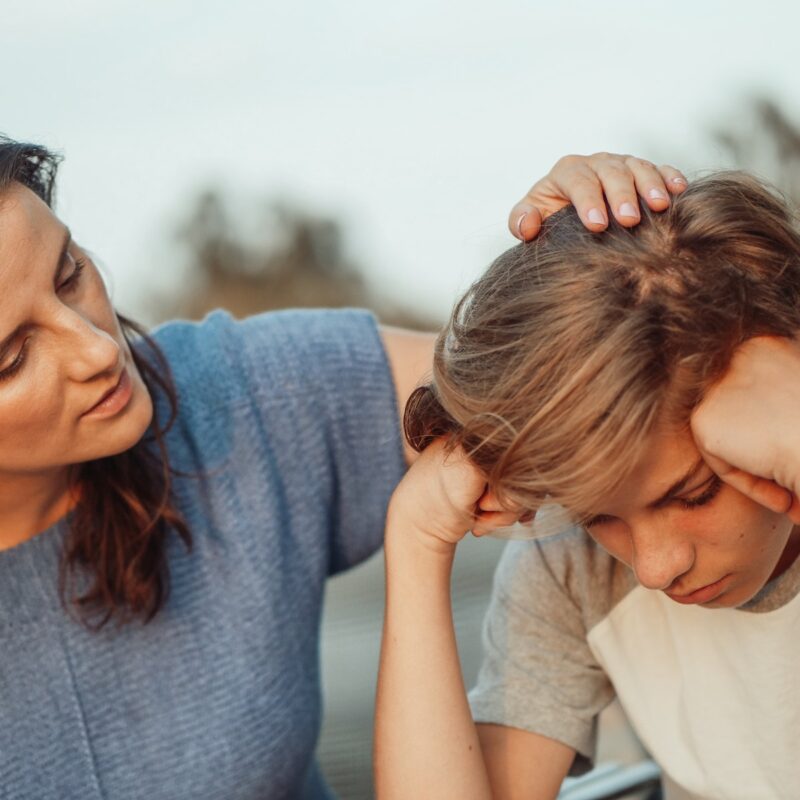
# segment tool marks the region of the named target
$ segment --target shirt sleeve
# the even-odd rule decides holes
[[[521,541],[509,543],[498,565],[490,605],[484,622],[483,637],[484,656],[476,685],[468,695],[475,722],[500,724],[540,734],[564,743],[577,752],[570,774],[580,774],[590,769],[595,756],[598,713],[613,699],[614,693],[609,680],[591,652],[580,606],[567,587],[575,578],[575,564],[569,561],[569,548],[573,538],[569,534],[538,542]]]
[[[284,479],[301,485],[307,503],[318,502],[326,508],[330,575],[348,568],[374,553],[382,544],[386,510],[392,492],[405,471],[398,406],[392,374],[374,316],[367,311],[350,309],[266,312],[237,323],[233,343],[244,370],[248,391],[256,398],[260,415],[268,421],[270,431],[284,430],[285,447],[293,448],[292,463],[281,467]]]

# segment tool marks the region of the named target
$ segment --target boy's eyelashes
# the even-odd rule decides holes
[[[677,496],[665,502],[658,507],[664,507],[672,503],[676,503],[684,509],[692,509],[703,506],[711,502],[717,495],[724,484],[720,477],[713,473],[704,483],[692,490],[694,493],[703,488],[702,493],[689,496]],[[583,519],[579,522],[583,527],[588,528],[614,521],[615,517],[608,515],[595,515]]]
[[[675,500],[685,507],[690,508],[704,505],[711,501],[718,493],[722,487],[723,483],[720,477],[715,474],[710,477],[708,481],[697,488],[699,489],[708,484],[705,490],[700,494],[695,496],[675,498]]]

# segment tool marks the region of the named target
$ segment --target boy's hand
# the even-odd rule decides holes
[[[453,549],[470,529],[478,537],[496,528],[513,524],[519,516],[517,512],[502,510],[487,488],[485,477],[469,460],[460,447],[447,454],[444,440],[438,440],[426,448],[411,467],[393,494],[388,513],[388,526],[400,526],[407,532],[402,535],[415,535],[427,546],[440,551]]]
[[[640,221],[639,196],[655,211],[663,211],[669,206],[671,194],[680,194],[688,185],[686,178],[676,169],[670,166],[657,167],[650,162],[636,157],[601,152],[590,156],[569,155],[560,159],[548,174],[534,185],[522,200],[515,205],[510,213],[508,224],[512,234],[523,241],[529,241],[536,237],[544,219],[568,205],[574,205],[585,226],[593,232],[600,232],[608,226],[608,206],[620,224],[628,227],[636,225]]]
[[[788,514],[794,523],[800,523],[800,503],[797,498],[800,487],[800,343],[788,338],[763,336],[750,339],[738,348],[726,373],[709,391],[692,416],[691,429],[696,443],[708,465],[726,482],[753,500],[774,511]]]

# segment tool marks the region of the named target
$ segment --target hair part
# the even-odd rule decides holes
[[[589,233],[571,207],[547,218],[537,239],[504,252],[461,298],[436,343],[432,384],[417,389],[407,406],[404,429],[411,445],[419,450],[441,435],[466,450],[502,500],[533,510],[549,497],[574,512],[588,512],[627,480],[657,427],[687,428],[691,413],[707,390],[726,370],[737,346],[757,335],[794,336],[800,329],[800,236],[787,202],[765,184],[744,172],[719,172],[694,182],[661,213],[642,208],[642,223],[628,230],[612,220],[607,232]]]

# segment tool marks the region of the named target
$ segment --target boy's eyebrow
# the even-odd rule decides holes
[[[705,464],[703,459],[699,458],[687,472],[687,473],[670,486],[665,493],[655,500],[649,503],[647,507],[651,509],[655,509],[663,505],[671,500],[683,491],[691,480],[702,468]]]

